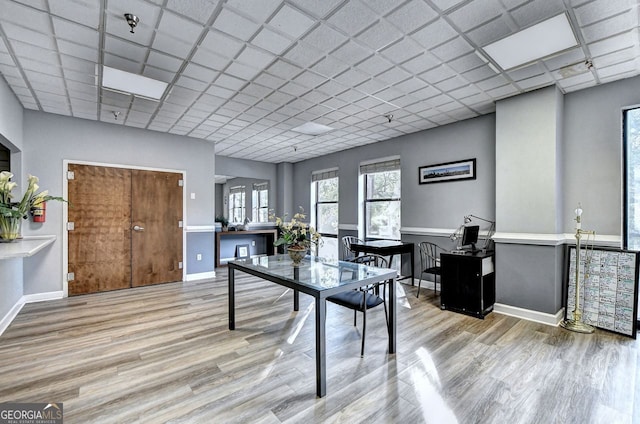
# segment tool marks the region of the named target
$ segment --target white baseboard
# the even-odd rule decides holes
[[[55,292],[50,292],[26,295],[22,296],[0,321],[0,334],[1,336],[21,310],[24,305],[28,303],[32,303],[50,300],[60,299],[64,296],[62,291],[57,291]]]
[[[562,308],[555,314],[551,314],[512,306],[498,303],[494,303],[494,312],[527,320],[557,327],[564,317],[564,308]]]
[[[216,277],[216,275],[215,271],[212,271],[208,272],[190,274],[187,274],[185,280],[186,281],[192,281],[199,280],[212,279]]]

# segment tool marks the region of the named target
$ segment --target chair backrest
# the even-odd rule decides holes
[[[361,255],[356,257],[351,260],[351,262],[359,263],[367,265],[372,266],[383,268],[389,268],[389,264],[388,259],[384,257],[376,254],[367,254]]]
[[[420,242],[419,244],[421,267],[423,269],[439,266],[440,261],[439,257],[438,250],[444,250],[436,244],[429,242]]]
[[[350,256],[355,253],[351,249],[351,244],[354,243],[362,243],[362,240],[361,240],[354,236],[343,236],[342,238],[343,252],[344,257],[346,258]]]

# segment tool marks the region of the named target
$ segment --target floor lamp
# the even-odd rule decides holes
[[[579,291],[580,283],[579,279],[580,271],[580,251],[582,235],[595,235],[595,231],[581,230],[581,216],[583,211],[579,203],[575,211],[576,217],[576,232],[575,236],[576,240],[575,278],[575,306],[572,318],[565,319],[559,324],[565,329],[576,332],[590,334],[594,332],[594,327],[581,321],[582,316],[582,312],[580,308],[580,300]]]

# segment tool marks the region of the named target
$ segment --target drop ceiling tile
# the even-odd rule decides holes
[[[565,10],[564,4],[562,0],[534,0],[512,11],[511,15],[518,25],[524,28],[540,22],[564,12]]]
[[[386,59],[380,55],[377,54],[370,57],[356,65],[356,67],[371,76],[377,75],[393,67],[393,64]]]
[[[311,28],[314,24],[315,20],[301,12],[286,4],[285,4],[269,22],[269,25],[283,33],[297,39]]]
[[[157,31],[174,37],[191,44],[195,43],[200,36],[203,30],[203,26],[195,23],[176,14],[169,11],[164,11],[161,18]]]
[[[485,65],[472,70],[461,74],[461,76],[471,83],[477,83],[477,82],[491,78],[497,75],[495,71],[488,66]]]
[[[208,31],[208,32],[199,47],[205,48],[210,51],[222,56],[233,59],[240,51],[244,47],[244,43],[215,30]]]
[[[509,82],[503,75],[497,75],[493,77],[476,83],[476,84],[480,89],[485,91],[489,90],[509,84]]]
[[[327,78],[310,71],[306,71],[294,78],[294,81],[308,88],[314,88],[325,82]]]
[[[345,63],[334,58],[328,55],[327,57],[319,61],[315,65],[311,66],[314,71],[328,78],[330,78],[342,72],[349,67]]]
[[[159,21],[160,17],[160,8],[141,0],[111,0],[107,2],[106,19],[106,31],[113,35],[129,39],[140,44],[146,45],[150,44]],[[132,13],[141,18],[132,35],[130,29],[124,17],[124,13]]]
[[[453,77],[458,74],[446,65],[441,65],[421,74],[418,76],[430,84],[435,84],[439,82]]]
[[[332,28],[323,22],[303,38],[304,42],[324,52],[330,52],[347,41],[348,37]]]
[[[176,85],[194,90],[203,91],[210,85],[199,80],[195,79],[183,75],[178,78]]]
[[[2,26],[9,40],[13,41],[13,40],[47,49],[54,50],[55,46],[53,38],[51,35],[41,33],[33,30],[18,26],[8,22],[2,22]]]
[[[518,29],[508,17],[504,16],[501,16],[466,33],[470,40],[478,46],[485,46],[493,42],[501,39],[513,33]]]
[[[60,52],[71,56],[83,59],[94,62],[97,62],[98,51],[94,48],[91,48],[63,40],[58,40],[58,47]]]
[[[194,45],[161,33],[157,33],[154,39],[152,45],[154,49],[183,59],[187,57],[190,53]]]
[[[409,59],[422,53],[423,50],[416,42],[408,38],[406,38],[388,47],[381,51],[381,54],[390,60],[395,63],[401,63]]]
[[[184,15],[203,24],[205,24],[214,12],[218,3],[217,1],[209,0],[169,0],[167,4],[167,8],[181,15]]]
[[[385,20],[380,20],[372,26],[368,28],[357,36],[357,39],[374,50],[379,50],[393,43],[403,36],[403,33]]]
[[[437,88],[445,92],[451,91],[468,84],[463,78],[458,76],[453,77],[448,79],[434,84]]]
[[[336,77],[334,77],[335,81],[336,81],[347,86],[352,87],[356,86],[362,83],[371,77],[367,74],[354,68],[351,68]]]
[[[476,86],[472,85],[468,85],[449,91],[448,94],[453,98],[458,100],[466,98],[472,96],[476,95],[481,94],[480,90]]]
[[[525,67],[510,71],[506,73],[511,78],[516,81],[525,79],[543,74],[545,70],[539,63],[535,63]]]
[[[490,102],[492,102],[492,100],[489,96],[482,92],[478,92],[477,94],[473,95],[463,98],[460,99],[460,102],[468,106],[474,106],[480,104],[484,105]]]
[[[140,45],[107,35],[105,39],[104,51],[108,53],[128,59],[138,63],[143,63],[146,57],[148,49]]]
[[[607,67],[616,64],[629,61],[636,57],[635,48],[629,48],[621,50],[601,56],[596,57],[593,59],[593,63],[596,69]]]
[[[276,58],[271,54],[255,48],[247,46],[238,56],[236,60],[252,67],[259,69],[263,69]]]
[[[217,71],[221,71],[227,67],[231,61],[227,58],[221,56],[202,48],[198,48],[192,58],[192,62]]]
[[[52,19],[55,31],[56,38],[61,38],[77,42],[92,47],[98,45],[99,39],[99,33],[94,29],[54,17]]]
[[[331,96],[334,96],[348,89],[348,87],[337,82],[332,80],[330,80],[316,88],[323,93],[327,94]]]
[[[262,28],[259,33],[255,36],[251,42],[252,44],[262,48],[271,52],[278,55],[282,53],[292,44],[291,40],[267,28]]]
[[[349,103],[353,103],[367,96],[359,91],[353,89],[349,89],[337,95],[338,98]]]
[[[162,69],[156,68],[148,65],[144,67],[142,75],[155,79],[169,83],[174,79],[176,74]]]
[[[239,78],[229,75],[223,73],[215,80],[214,85],[222,87],[232,90],[237,91],[247,83],[244,79]]]
[[[377,18],[375,14],[361,2],[357,0],[353,0],[348,2],[347,2],[335,13],[328,19],[328,22],[344,32],[352,36],[358,33],[376,21]]]
[[[248,81],[254,78],[260,71],[254,67],[248,66],[238,62],[233,62],[225,69],[225,73]]]
[[[613,16],[637,7],[637,2],[630,0],[606,1],[598,0],[600,1],[594,1],[575,8],[575,15],[580,25],[585,26],[609,18]],[[635,18],[637,21],[637,13]]]
[[[315,0],[292,0],[289,2],[298,6],[302,9],[310,12],[318,18],[323,18],[339,4],[344,0],[325,0],[321,1]]]
[[[634,38],[631,32],[626,33],[620,34],[604,40],[589,44],[589,49],[593,57],[601,56],[612,52],[625,49],[637,44],[637,37]]]
[[[442,11],[447,11],[457,5],[466,1],[467,0],[432,0],[435,5]]]
[[[297,66],[291,64],[282,60],[277,60],[274,64],[270,66],[267,70],[269,73],[280,78],[287,80],[291,79],[302,72],[304,70]]]
[[[424,72],[437,66],[442,62],[429,53],[428,52],[402,63],[401,67],[407,70],[415,75]]]
[[[241,92],[254,97],[258,98],[262,98],[269,94],[273,90],[271,89],[259,84],[251,83],[243,88]]]
[[[432,49],[431,52],[437,57],[446,62],[464,55],[474,50],[472,46],[466,41],[462,37],[458,37]]]
[[[256,78],[254,82],[258,83],[259,85],[267,87],[273,90],[278,88],[283,85],[286,81],[281,78],[276,77],[271,75],[267,73],[262,73]]]
[[[429,6],[423,0],[412,0],[390,14],[385,18],[402,30],[406,34],[424,25],[438,16],[438,13]]]
[[[478,57],[474,52],[468,54],[457,59],[452,60],[448,64],[452,69],[459,73],[463,73],[468,71],[479,67],[485,65],[485,62]]]
[[[389,85],[393,85],[399,83],[397,82],[403,81],[411,77],[412,75],[398,67],[394,67],[376,76],[376,79],[380,80]]]
[[[83,72],[79,72],[71,70],[64,70],[64,75],[67,81],[67,85],[72,82],[78,82],[84,84],[95,84],[96,80],[96,76],[92,74],[88,74]]]
[[[511,85],[507,85],[485,91],[485,93],[491,97],[492,99],[497,100],[511,96],[519,92],[517,89]]]
[[[491,20],[499,16],[503,11],[503,9],[499,2],[495,0],[475,0],[448,14],[448,16],[457,27],[463,31],[467,31]]]
[[[299,43],[292,47],[286,54],[285,52],[284,57],[293,63],[301,67],[306,68],[311,67],[315,63],[319,61],[323,56],[322,52],[312,47],[302,44],[304,43]]]
[[[401,82],[393,86],[397,89],[405,93],[413,93],[413,92],[427,87],[427,84],[423,80],[416,78],[412,77]]]
[[[356,89],[366,94],[372,95],[380,91],[386,87],[386,85],[380,81],[373,79],[363,83],[356,87]]]
[[[50,34],[52,29],[49,17],[45,12],[34,9],[18,3],[6,1],[1,1],[0,5],[2,9],[2,13],[0,16],[0,20],[4,21],[3,24],[8,23],[18,23],[21,27],[35,30],[42,33]]]
[[[638,18],[632,14],[628,13],[625,13],[593,24],[582,28],[582,33],[586,42],[589,43],[593,42],[627,31],[635,31],[638,26]]]
[[[635,60],[630,61],[616,64],[608,67],[602,68],[597,70],[598,77],[605,79],[618,75],[637,75],[639,72],[639,70]]]
[[[538,75],[533,77],[522,80],[517,81],[517,85],[523,89],[530,90],[536,88],[544,87],[553,84],[553,80],[550,75],[546,74],[541,74],[543,75]]]
[[[454,38],[458,35],[457,31],[453,28],[443,19],[438,19],[438,20],[419,30],[412,34],[411,33],[411,38],[427,49],[430,49]]]
[[[567,78],[560,79],[557,83],[564,89],[569,89],[575,86],[583,86],[584,84],[588,84],[595,85],[595,80],[591,72],[585,72],[585,73],[577,75]]]
[[[105,53],[104,56],[103,64],[110,67],[128,72],[139,74],[143,70],[143,65],[140,63],[109,54],[110,53]]]
[[[259,28],[259,25],[227,9],[223,9],[216,19],[213,26],[217,29],[241,40],[247,41],[256,33]]]

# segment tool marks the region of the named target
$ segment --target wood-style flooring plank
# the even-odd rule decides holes
[[[365,358],[360,358],[361,316],[353,327],[353,312],[330,303],[327,308],[327,396],[321,399],[315,397],[315,319],[313,299],[301,294],[299,312],[293,311],[292,291],[242,273],[236,273],[236,331],[228,331],[226,270],[221,269],[214,280],[158,285],[25,305],[0,339],[0,402],[64,402],[65,423],[209,423],[213,422],[274,424],[281,423],[604,423],[608,424],[640,422],[640,366],[637,341],[600,330],[590,336],[494,313],[483,320],[439,309],[439,297],[428,289],[415,299],[416,287],[399,283],[397,353],[389,356],[383,308],[369,310]]]

